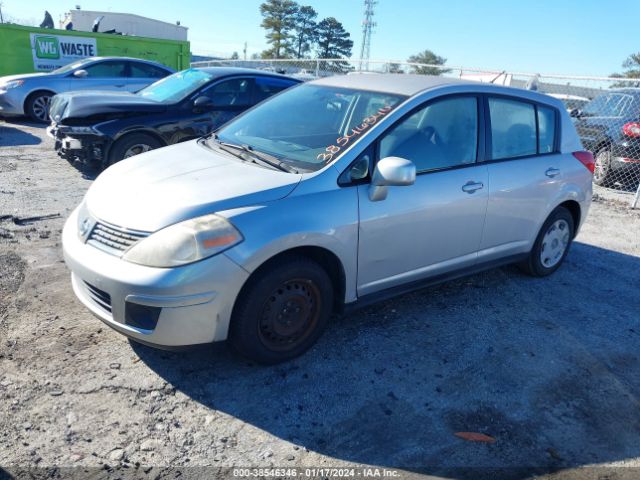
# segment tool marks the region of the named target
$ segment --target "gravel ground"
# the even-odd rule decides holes
[[[0,465],[13,474],[29,469],[38,474],[154,478],[195,477],[214,470],[197,470],[194,466],[275,466],[282,467],[358,465],[399,468],[407,474],[454,478],[528,478],[538,475],[554,478],[639,478],[640,469],[640,214],[601,190],[564,266],[550,278],[533,280],[509,266],[394,299],[334,321],[317,346],[301,358],[277,367],[259,367],[233,355],[224,345],[189,353],[168,353],[133,344],[92,317],[74,297],[60,249],[60,234],[64,219],[81,198],[93,178],[56,157],[43,128],[28,123],[0,123]],[[453,435],[463,430],[493,436],[495,443],[470,442]]]

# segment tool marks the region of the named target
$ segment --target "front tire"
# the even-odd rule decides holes
[[[105,167],[107,167],[124,159],[155,149],[162,147],[163,145],[160,141],[151,135],[144,133],[133,133],[125,136],[115,142],[111,149],[108,161]]]
[[[230,327],[229,340],[232,346],[242,355],[261,364],[274,364],[289,360],[302,354],[312,346],[322,334],[332,313],[333,299],[333,288],[331,280],[325,270],[314,261],[300,256],[289,256],[272,266],[257,272],[249,281],[238,298],[234,310]]]
[[[34,121],[40,123],[49,123],[49,107],[51,99],[54,95],[50,92],[46,92],[37,92],[29,96],[25,105],[25,113]]]
[[[550,215],[545,222],[540,230],[533,247],[527,259],[519,265],[522,270],[532,276],[541,277],[548,276],[557,270],[565,259],[574,236],[575,228],[573,217],[569,211],[564,207],[557,207]]]

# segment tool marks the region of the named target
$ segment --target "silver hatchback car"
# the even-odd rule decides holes
[[[560,100],[531,91],[417,75],[349,75],[316,80],[280,93],[236,118],[209,137],[153,151],[116,164],[100,175],[66,223],[63,234],[65,260],[72,272],[73,290],[86,307],[109,326],[137,341],[161,347],[179,347],[228,339],[239,352],[261,363],[275,363],[300,355],[318,339],[332,313],[433,283],[508,263],[517,263],[534,276],[548,276],[560,266],[590,207],[593,155],[583,150],[569,116]]]

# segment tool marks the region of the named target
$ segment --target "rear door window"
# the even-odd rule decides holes
[[[510,99],[494,98],[488,98],[490,116],[492,145],[491,150],[491,158],[495,160],[533,155],[537,153],[536,117],[534,105]]]

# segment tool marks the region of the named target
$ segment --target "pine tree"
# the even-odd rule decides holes
[[[295,26],[295,15],[298,10],[298,4],[291,0],[268,0],[259,6],[263,19],[261,26],[267,31],[266,38],[268,43],[272,45],[271,49],[262,52],[262,58],[286,58],[291,50],[291,31]]]

